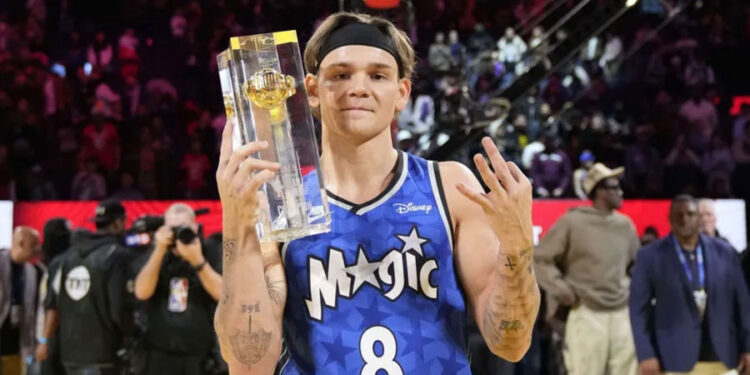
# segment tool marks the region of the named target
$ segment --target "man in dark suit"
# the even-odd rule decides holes
[[[672,201],[669,220],[673,231],[670,235],[641,249],[638,253],[632,275],[630,302],[630,316],[641,374],[647,375],[668,372],[699,374],[722,374],[737,367],[742,375],[750,375],[750,296],[742,274],[738,253],[725,241],[699,234],[698,202],[690,196],[680,195]]]

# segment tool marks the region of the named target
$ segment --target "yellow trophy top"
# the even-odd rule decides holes
[[[274,44],[278,45],[290,43],[298,43],[297,34],[295,30],[288,30],[284,31],[274,32],[272,34],[274,40]],[[230,48],[235,50],[242,49],[242,41],[246,39],[252,39],[266,34],[256,34],[256,35],[233,37],[230,38]]]

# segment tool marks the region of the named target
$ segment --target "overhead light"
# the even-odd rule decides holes
[[[627,0],[626,2],[626,6],[628,7],[632,7],[637,4],[638,0]]]

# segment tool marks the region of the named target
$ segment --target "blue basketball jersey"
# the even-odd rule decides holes
[[[288,358],[281,371],[283,375],[312,374],[352,375],[447,374],[470,374],[465,333],[466,304],[454,266],[452,225],[443,192],[437,163],[400,152],[394,178],[384,192],[369,202],[357,205],[329,193],[327,197],[331,213],[331,232],[302,238],[281,246],[288,287],[288,295],[283,324]]]

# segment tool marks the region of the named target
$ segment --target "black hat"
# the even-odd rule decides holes
[[[101,201],[97,207],[95,212],[96,212],[94,217],[89,219],[89,221],[105,224],[113,222],[118,219],[125,218],[126,214],[125,212],[125,208],[121,205],[119,201]]]

